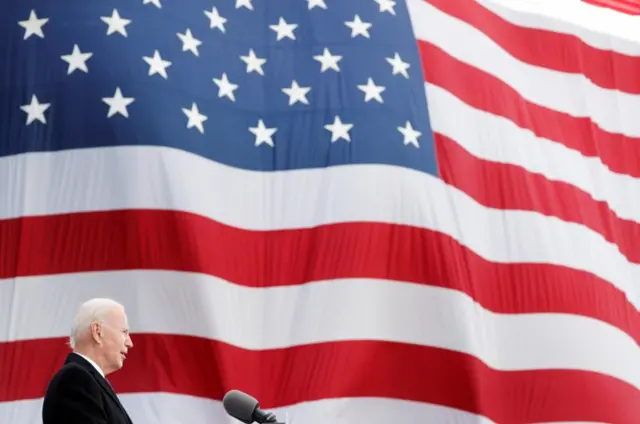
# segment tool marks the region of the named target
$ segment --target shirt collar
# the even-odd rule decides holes
[[[104,373],[102,370],[93,360],[86,356],[80,353],[76,352],[73,352],[84,359],[92,365],[100,374],[104,379],[105,377]]]

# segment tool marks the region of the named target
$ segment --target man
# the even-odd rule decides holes
[[[129,333],[128,322],[124,307],[113,300],[98,298],[88,301],[80,306],[73,323],[69,343],[73,351],[68,356],[63,366],[53,377],[46,392],[42,409],[43,424],[133,424],[113,389],[105,377],[122,367],[128,351],[133,345]]]

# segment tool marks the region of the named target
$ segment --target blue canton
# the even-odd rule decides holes
[[[405,2],[388,0],[111,0],[94,1],[0,0],[3,11],[0,22],[0,56],[3,60],[0,79],[0,155],[84,148],[145,145],[179,149],[239,168],[264,171],[314,168],[350,164],[383,164],[406,167],[438,175],[419,53]]]

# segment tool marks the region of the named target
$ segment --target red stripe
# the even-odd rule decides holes
[[[548,216],[554,216],[566,221],[581,224],[603,235],[606,240],[617,245],[618,249],[631,261],[640,264],[640,224],[629,220],[620,219],[609,207],[606,202],[594,200],[589,194],[567,183],[551,181],[541,174],[534,174],[519,166],[478,159],[454,141],[440,134],[435,134],[440,172],[445,181],[465,192],[482,204],[491,208],[514,210],[528,210],[538,212]],[[482,180],[476,177],[482,175]]]
[[[510,23],[481,5],[477,0],[425,0],[430,4],[444,12],[465,22],[482,32],[511,55],[519,60],[535,66],[547,68],[563,72],[584,75],[595,84],[601,87],[636,94],[640,93],[640,58],[608,50],[598,49],[587,44],[577,36],[555,32],[548,30],[523,27]],[[603,38],[608,37],[602,33]]]
[[[537,105],[526,100],[510,86],[493,76],[457,60],[433,44],[420,41],[418,45],[422,61],[422,66],[426,81],[448,91],[472,107],[507,118],[520,127],[530,130],[537,136],[553,141],[580,152],[585,156],[598,158],[614,172],[640,177],[640,163],[637,159],[640,155],[640,139],[607,132],[601,129],[588,118],[578,118]]]
[[[530,422],[569,421],[590,421],[625,423],[640,422],[640,392],[622,381],[596,373],[564,370],[543,370],[520,372],[494,371],[472,356],[442,349],[405,344],[365,341],[354,341],[316,344],[268,351],[251,351],[196,337],[156,335],[133,335],[134,346],[123,370],[113,374],[113,384],[119,393],[146,392],[165,392],[185,394],[219,400],[227,390],[235,388],[252,393],[267,408],[329,398],[368,397],[394,398],[439,404],[487,416],[493,420],[504,424]],[[67,351],[62,338],[0,344],[0,401],[42,397],[48,380],[63,361]]]
[[[583,2],[602,7],[606,7],[620,12],[632,15],[640,15],[640,2],[633,0],[582,0]]]
[[[204,273],[243,285],[260,286],[292,285],[313,281],[341,278],[370,278],[409,282],[451,288],[466,293],[489,310],[504,313],[557,312],[589,316],[614,325],[640,341],[640,315],[627,301],[625,295],[610,284],[588,273],[548,264],[506,264],[489,262],[442,233],[407,226],[376,223],[352,223],[321,226],[316,228],[265,232],[241,230],[192,214],[169,211],[134,210],[33,217],[0,221],[0,278],[91,271],[134,269],[163,269]]]

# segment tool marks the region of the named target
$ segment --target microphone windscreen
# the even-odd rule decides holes
[[[223,405],[227,413],[231,416],[241,421],[246,424],[250,424],[254,422],[253,416],[254,412],[258,406],[258,401],[250,395],[237,390],[231,390],[225,394],[223,401]]]

